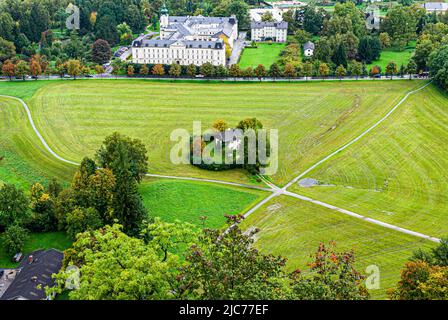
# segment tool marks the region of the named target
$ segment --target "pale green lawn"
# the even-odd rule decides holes
[[[270,253],[288,258],[287,266],[292,271],[298,268],[304,271],[308,270],[307,264],[312,261],[311,254],[315,253],[321,241],[327,244],[331,241],[335,241],[339,251],[354,249],[356,257],[356,266],[359,271],[366,275],[366,268],[371,265],[377,265],[380,270],[380,290],[374,290],[370,292],[373,298],[385,298],[387,289],[395,285],[399,278],[401,269],[407,260],[417,248],[424,248],[436,245],[428,241],[415,237],[403,234],[341,214],[319,206],[288,197],[283,196],[272,200],[250,216],[244,223],[243,227],[258,227],[261,231],[257,236],[256,246],[266,253]]]

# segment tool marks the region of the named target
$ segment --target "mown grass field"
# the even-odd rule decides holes
[[[309,174],[309,176],[332,186],[307,188],[294,187],[300,193],[361,214],[419,232],[438,237],[448,236],[447,208],[448,204],[448,96],[433,85],[409,98],[390,119],[373,132],[347,150]]]
[[[388,111],[408,91],[423,83],[414,81],[372,82],[275,83],[226,83],[220,84],[153,82],[141,80],[88,80],[55,82],[38,90],[28,102],[37,126],[54,150],[63,157],[79,162],[84,155],[92,156],[106,136],[116,131],[143,140],[148,150],[150,173],[201,177],[253,183],[252,179],[243,171],[209,172],[187,165],[173,165],[169,157],[171,148],[176,144],[170,140],[170,133],[176,129],[185,129],[192,132],[193,121],[201,121],[204,130],[210,128],[215,119],[224,119],[233,127],[242,119],[256,116],[267,129],[277,129],[279,133],[279,168],[277,174],[271,178],[278,184],[283,184],[325,154],[356,136]]]
[[[267,196],[267,192],[196,182],[169,180],[156,180],[154,181],[147,181],[141,186],[140,190],[143,197],[145,205],[149,209],[151,217],[161,217],[164,221],[173,222],[177,220],[190,223],[201,227],[204,226],[208,228],[219,228],[225,225],[225,215],[235,215],[248,210],[253,205],[258,201]],[[206,217],[205,221],[201,221],[201,217]]]
[[[386,290],[394,286],[399,279],[401,269],[407,260],[417,248],[428,248],[435,244],[425,240],[403,234],[344,215],[319,206],[288,197],[282,196],[279,198],[275,198],[261,208],[244,222],[245,227],[256,227],[261,230],[256,237],[256,245],[263,253],[270,253],[288,258],[287,266],[292,271],[298,268],[304,271],[308,270],[307,264],[313,261],[310,255],[316,252],[320,243],[336,242],[338,251],[354,250],[357,261],[356,268],[365,275],[367,266],[376,265],[380,271],[380,290],[370,290],[372,298],[386,298]]]
[[[26,113],[21,104],[17,101],[0,97],[0,159],[0,185],[4,183],[13,183],[23,188],[28,189],[33,183],[38,182],[45,184],[54,176],[64,183],[70,181],[72,176],[76,169],[74,166],[67,165],[54,158],[45,150],[43,146],[37,138],[29,123]]]
[[[63,232],[48,232],[46,233],[31,233],[24,247],[23,252],[27,254],[36,250],[41,249],[55,249],[63,251],[71,246],[72,242],[70,238]],[[0,247],[0,268],[12,268],[17,266],[6,253],[2,247]]]
[[[245,68],[250,67],[254,68],[261,64],[267,68],[269,68],[273,63],[277,62],[280,57],[281,52],[283,51],[287,44],[281,43],[257,43],[257,48],[245,48],[241,56],[239,63],[240,68],[244,69]]]

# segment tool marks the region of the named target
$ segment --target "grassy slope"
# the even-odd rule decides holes
[[[193,121],[202,121],[204,131],[217,119],[224,119],[232,125],[247,117],[258,117],[268,129],[279,129],[280,159],[279,171],[273,178],[278,184],[283,184],[318,159],[329,150],[333,150],[354,137],[388,111],[406,92],[423,83],[410,81],[378,82],[367,82],[276,84],[272,83],[252,84],[165,83],[138,80],[104,80],[100,81],[74,81],[56,82],[38,91],[29,102],[37,125],[51,146],[62,156],[79,161],[83,155],[92,155],[105,136],[115,131],[143,140],[148,149],[150,172],[157,173],[213,178],[251,183],[244,171],[208,172],[190,166],[172,165],[169,159],[170,150],[174,144],[169,137],[173,129],[182,128],[191,131]]]
[[[388,121],[361,141],[332,160],[308,175],[326,184],[336,185],[331,187],[295,188],[298,192],[361,214],[417,231],[440,237],[448,235],[447,206],[448,208],[448,178],[447,174],[448,160],[448,136],[447,132],[448,122],[448,96],[439,91],[434,85],[409,98]]]
[[[240,59],[239,66],[242,68],[252,67],[254,68],[261,64],[268,68],[275,62],[279,59],[280,54],[286,46],[284,43],[274,43],[270,44],[266,43],[257,43],[258,48],[245,48]]]
[[[27,254],[36,250],[41,249],[49,249],[51,248],[63,251],[71,246],[71,240],[65,233],[61,232],[49,232],[47,233],[32,233],[29,238],[24,247],[23,252]],[[2,247],[0,247],[0,268],[11,268],[16,266],[7,255],[4,251]]]
[[[256,245],[265,253],[270,253],[283,256],[288,258],[288,268],[292,270],[297,268],[307,270],[306,264],[311,261],[310,255],[315,252],[321,242],[328,243],[332,240],[336,242],[339,250],[354,250],[357,258],[356,265],[359,271],[365,274],[366,266],[375,265],[380,268],[380,290],[372,290],[371,294],[373,298],[386,298],[386,289],[395,285],[399,278],[400,270],[415,249],[433,246],[428,241],[403,234],[328,210],[324,208],[292,198],[283,196],[279,198],[275,198],[252,215],[244,223],[245,227],[254,226],[261,230],[257,237]],[[281,207],[277,209],[272,209],[274,206]]]
[[[150,215],[154,217],[160,217],[164,220],[170,222],[177,220],[183,221],[202,226],[200,219],[201,216],[208,217],[204,226],[213,228],[223,226],[225,220],[224,215],[234,215],[242,212],[268,194],[263,192],[231,187],[194,182],[167,180],[160,180],[156,181],[148,181],[144,182],[140,189],[143,196],[145,205],[150,211]]]

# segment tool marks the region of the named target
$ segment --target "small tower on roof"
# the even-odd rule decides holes
[[[164,2],[163,6],[160,12],[161,13],[160,22],[160,26],[161,28],[165,28],[168,27],[169,23],[169,12],[166,6],[166,3]]]

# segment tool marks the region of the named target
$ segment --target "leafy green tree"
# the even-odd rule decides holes
[[[138,33],[143,32],[146,26],[148,21],[143,13],[136,5],[132,4],[128,5],[125,11],[124,16],[125,21],[131,28],[134,33]]]
[[[302,45],[308,41],[309,41],[312,39],[312,35],[306,31],[301,29],[298,29],[294,34],[295,39],[297,39],[298,43],[300,43]]]
[[[355,256],[353,252],[337,252],[335,243],[330,243],[330,245],[321,244],[314,256],[313,262],[309,264],[310,269],[305,276],[299,271],[294,272],[295,281],[294,286],[294,297],[297,299],[310,300],[365,300],[369,298],[369,294],[366,288],[361,283],[365,277],[356,270],[354,266],[355,262]]]
[[[273,63],[270,67],[268,72],[269,76],[274,78],[274,79],[282,76],[282,72],[278,64],[277,63]]]
[[[303,63],[301,72],[304,77],[312,77],[314,73],[314,68],[313,64],[308,61],[304,62],[306,63]]]
[[[191,65],[187,66],[187,72],[186,72],[189,77],[193,78],[195,77],[197,72],[197,67],[193,64],[189,64]]]
[[[103,39],[107,41],[111,46],[115,46],[119,41],[119,37],[118,32],[116,26],[117,26],[117,22],[114,16],[110,15],[102,15],[104,16],[100,16],[97,22],[95,27],[96,31],[95,35],[97,39]]]
[[[391,45],[391,40],[388,33],[386,32],[381,32],[379,36],[379,41],[380,39],[382,49],[389,48]]]
[[[42,232],[55,231],[56,229],[57,223],[55,215],[55,207],[54,198],[48,193],[46,191],[42,185],[36,182],[31,188],[30,193],[30,205],[32,212],[32,218],[29,227],[32,231],[38,231]]]
[[[180,76],[182,72],[182,69],[180,65],[176,63],[172,63],[169,70],[170,77],[171,76],[176,78]]]
[[[362,64],[359,62],[355,60],[351,61],[348,67],[348,71],[352,76],[356,76],[356,80],[357,79],[362,75]]]
[[[318,70],[319,76],[321,76],[323,80],[324,79],[329,75],[330,71],[329,66],[325,63],[320,63]]]
[[[7,12],[3,12],[1,13],[0,14],[0,38],[2,38],[9,41],[14,41],[14,34],[15,24],[13,19],[9,13]]]
[[[216,70],[216,76],[219,77],[223,78],[228,77],[229,73],[229,71],[226,67],[222,65],[218,65],[215,70]]]
[[[434,44],[431,40],[426,38],[421,38],[417,43],[413,59],[416,64],[417,70],[426,70],[430,55],[435,49],[436,48]]]
[[[314,55],[315,58],[319,60],[327,63],[331,61],[331,58],[333,54],[333,50],[330,42],[328,38],[326,37],[321,37],[316,43]]]
[[[16,53],[16,48],[13,42],[5,40],[4,38],[0,37],[0,63],[5,61],[14,57]]]
[[[200,73],[206,77],[213,77],[215,74],[215,67],[210,63],[208,62],[201,65],[200,69]]]
[[[261,20],[264,22],[274,22],[275,20],[272,14],[272,12],[268,11],[267,11],[262,15]]]
[[[222,230],[207,229],[199,236],[196,244],[191,247],[186,259],[187,263],[182,269],[181,281],[191,294],[199,299],[209,300],[222,299],[279,299],[284,297],[282,288],[283,282],[289,282],[282,270],[286,261],[280,257],[262,254],[253,247],[253,237],[258,230],[252,230],[246,234],[233,222],[238,222],[239,217],[229,217],[227,233]]]
[[[133,139],[115,132],[105,139],[101,147],[96,154],[99,166],[105,168],[110,168],[115,175],[115,171],[120,171],[122,168],[119,162],[120,158],[127,158],[130,162],[128,167],[132,177],[138,182],[140,182],[148,171],[148,158],[146,154],[147,152],[145,145],[138,139]]]
[[[260,64],[254,69],[254,73],[259,80],[261,81],[263,77],[265,77],[267,74],[266,70],[264,66],[265,65]]]
[[[120,39],[121,44],[127,45],[131,44],[133,35],[132,36],[132,31],[128,24],[125,22],[118,25],[117,24],[117,29]]]
[[[428,66],[429,64],[430,73],[433,78],[438,85],[443,89],[448,90],[448,45],[444,45],[432,53],[430,56]]]
[[[72,247],[65,252],[64,269],[56,276],[56,280],[59,285],[52,288],[48,292],[61,292],[70,274],[66,268],[73,265],[79,267],[80,275],[80,284],[79,288],[70,292],[69,297],[73,300],[154,300],[178,298],[181,293],[178,284],[179,266],[181,262],[175,252],[190,244],[192,226],[184,224],[165,224],[157,220],[155,224],[148,226],[144,233],[152,240],[148,243],[141,239],[130,237],[124,233],[120,225],[108,226],[100,230],[79,234],[77,240]]]
[[[138,184],[147,172],[148,160],[146,153],[146,148],[140,140],[131,138],[115,133],[106,138],[97,154],[98,161],[101,167],[112,170],[115,180],[115,184],[113,196],[113,206],[114,216],[123,227],[126,233],[132,235],[138,234],[143,220],[148,219],[148,213],[144,206],[143,201],[138,189]]]
[[[391,81],[393,77],[393,76],[397,74],[398,72],[398,67],[396,63],[392,61],[391,62],[390,61],[386,67],[386,73],[391,76]]]
[[[387,32],[391,38],[393,44],[401,48],[405,48],[403,47],[416,36],[417,21],[412,8],[399,5],[391,8],[387,13],[382,25],[385,32]]]
[[[332,59],[332,60],[335,65],[338,65],[347,66],[347,53],[345,45],[343,43],[339,43],[341,44],[338,44],[333,54]]]
[[[314,35],[318,35],[322,29],[324,20],[324,13],[320,10],[316,9],[316,7],[312,4],[305,7],[303,15],[303,27],[305,31],[310,33]]]
[[[83,57],[84,51],[84,47],[82,41],[81,41],[77,31],[73,30],[70,34],[70,39],[64,43],[63,47],[63,51],[69,58],[76,59],[80,59]]]
[[[80,75],[82,70],[82,67],[80,62],[81,61],[72,59],[68,61],[67,62],[67,73],[71,76],[72,76],[75,81],[76,79],[76,77]]]
[[[243,29],[249,28],[250,24],[249,10],[249,6],[242,0],[234,0],[230,1],[226,0],[227,1],[222,1],[218,3],[218,5],[213,12],[213,16],[228,16],[235,15],[238,21],[239,27]]]
[[[284,75],[289,78],[293,78],[297,76],[297,72],[293,64],[289,63],[285,65],[284,71]]]
[[[340,65],[336,68],[335,73],[339,78],[341,81],[342,79],[346,74],[347,73],[346,70],[343,65]]]
[[[3,234],[1,238],[3,247],[5,248],[8,255],[12,257],[17,253],[21,252],[28,238],[28,230],[24,228],[19,225],[10,225]]]
[[[371,63],[375,60],[379,59],[381,52],[381,43],[379,39],[377,37],[367,36],[368,37],[361,38],[359,45],[358,52],[359,57],[361,61],[367,64]]]
[[[231,65],[229,71],[230,76],[234,77],[235,78],[240,77],[242,76],[242,72],[239,66],[240,65],[235,64],[233,65]]]
[[[10,226],[15,224],[20,225],[28,221],[30,217],[29,204],[29,200],[21,189],[16,188],[13,184],[6,184],[0,187],[0,228],[4,229]]]

